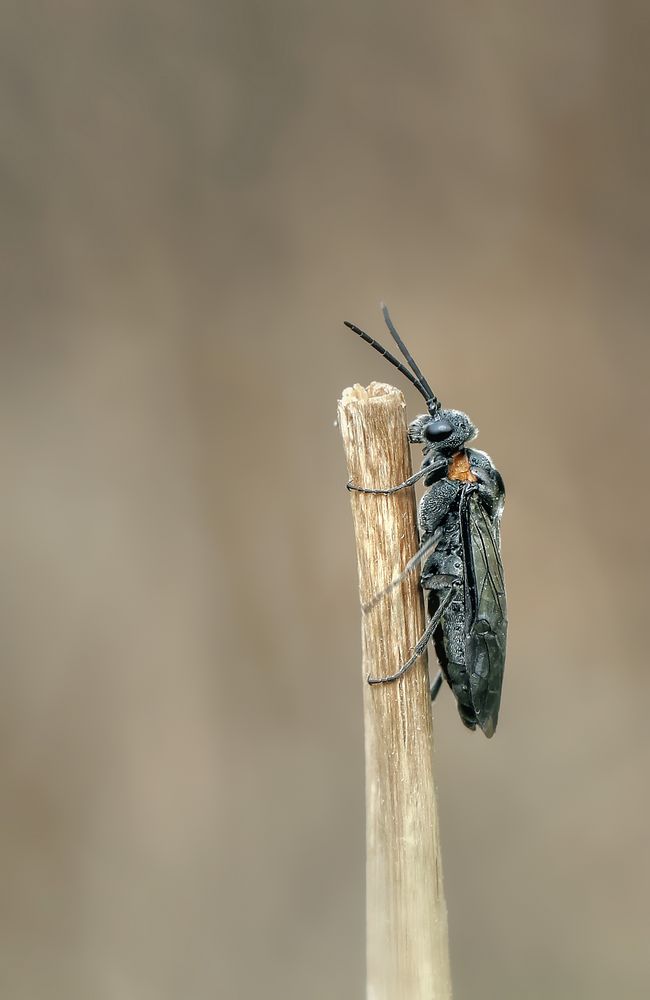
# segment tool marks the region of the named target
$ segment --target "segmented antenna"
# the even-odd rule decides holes
[[[421,383],[405,366],[377,341],[351,322],[344,321],[344,325],[353,331],[378,352],[391,364],[395,367],[410,381],[426,400],[428,404],[431,397],[425,390]]]
[[[396,368],[409,380],[425,399],[430,413],[434,416],[440,409],[441,405],[398,333],[390,317],[387,307],[382,302],[381,307],[385,322],[399,349],[411,367],[412,371],[407,368],[380,343],[351,322],[343,321],[345,325],[359,336]]]
[[[425,391],[429,409],[432,414],[438,411],[441,405],[420,369],[402,340],[393,323],[386,305],[381,302],[381,309],[387,327],[398,346],[400,351],[407,361],[420,384]]]

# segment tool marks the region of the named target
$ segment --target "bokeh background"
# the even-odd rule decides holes
[[[364,992],[363,781],[359,619],[351,522],[334,407],[344,385],[393,377],[380,358],[340,325],[347,318],[382,336],[378,301],[383,298],[442,401],[469,410],[509,489],[503,532],[511,618],[509,659],[499,732],[491,743],[462,729],[449,693],[435,707],[437,769],[456,999],[639,998],[650,996],[647,603],[650,12],[644,2],[373,4],[225,1],[6,2],[0,38],[2,364],[0,370],[1,517],[0,830],[0,993],[15,1000],[175,1000],[179,998],[359,998]],[[406,387],[410,413],[419,412],[418,396]]]

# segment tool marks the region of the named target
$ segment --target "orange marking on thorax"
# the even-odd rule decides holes
[[[461,451],[453,455],[450,462],[447,474],[447,478],[451,480],[456,480],[464,482],[477,482],[477,477],[472,473],[467,455],[465,451]]]

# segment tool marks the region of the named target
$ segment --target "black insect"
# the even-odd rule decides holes
[[[476,437],[477,429],[465,412],[443,408],[395,329],[386,307],[381,306],[385,322],[410,370],[375,340],[349,321],[344,324],[380,353],[410,381],[426,400],[428,413],[419,416],[409,425],[409,440],[424,446],[423,467],[406,481],[388,489],[373,489],[350,483],[349,489],[375,494],[391,494],[424,479],[425,490],[419,505],[420,549],[387,590],[391,590],[424,560],[421,573],[421,587],[428,592],[428,622],[410,657],[393,676],[369,679],[370,684],[394,681],[406,673],[433,639],[442,670],[432,684],[431,696],[434,700],[445,677],[455,696],[462,721],[470,730],[479,726],[488,738],[496,731],[505,661],[507,624],[505,588],[500,550],[500,524],[505,494],[503,481],[488,455],[465,445]],[[375,604],[386,591],[372,599]]]

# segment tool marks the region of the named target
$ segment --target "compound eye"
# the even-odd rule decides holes
[[[423,428],[423,435],[426,440],[431,443],[440,442],[446,440],[453,432],[453,427],[447,420],[441,419],[432,420]]]

